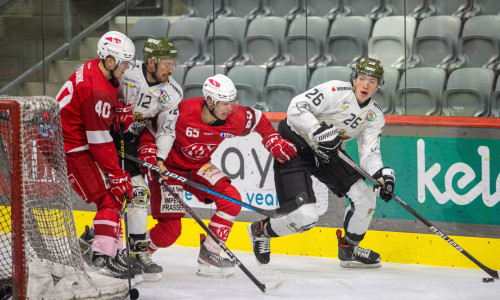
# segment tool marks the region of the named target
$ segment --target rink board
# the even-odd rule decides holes
[[[441,238],[435,234],[407,233],[380,231],[368,231],[361,245],[366,248],[370,248],[380,253],[384,262],[466,268],[478,268],[475,264]],[[316,227],[304,233],[273,239],[271,243],[272,254],[281,254],[337,258],[337,248],[336,228]],[[500,239],[457,236],[448,236],[479,261],[489,267],[496,270],[500,269]],[[199,234],[205,231],[192,219],[182,219],[183,230],[181,235],[175,244],[187,247],[199,247]],[[247,222],[236,222],[234,226],[227,244],[228,248],[232,250],[252,251],[247,232]],[[78,235],[82,234],[86,224],[91,224],[95,212],[74,211],[75,219]],[[148,229],[157,222],[149,216],[148,221]]]

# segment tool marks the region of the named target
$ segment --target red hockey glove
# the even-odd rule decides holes
[[[113,123],[113,129],[115,132],[119,132],[121,124],[122,126],[123,124],[123,133],[127,132],[134,121],[134,117],[131,106],[131,103],[124,105],[120,102],[117,103],[119,103],[115,110],[115,113],[112,121]]]
[[[133,199],[133,187],[130,176],[128,172],[124,172],[124,173],[117,175],[112,174],[108,174],[110,181],[110,189],[113,194],[117,199],[122,205],[124,201],[124,196],[126,196],[128,200]]]
[[[272,155],[278,162],[282,163],[291,160],[297,156],[297,151],[295,145],[287,140],[282,138],[278,133],[273,133],[266,138],[263,142],[264,146]]]
[[[151,143],[147,143],[139,146],[137,150],[139,159],[144,161],[154,166],[156,166],[157,162],[156,159],[157,151],[157,147],[155,144]],[[144,174],[148,176],[150,180],[153,178],[151,171],[147,167],[141,166],[140,167],[140,168],[143,173]]]

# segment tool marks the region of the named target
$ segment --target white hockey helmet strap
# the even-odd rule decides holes
[[[217,74],[208,78],[207,78],[203,86],[203,96],[206,102],[208,96],[212,100],[215,106],[218,101],[229,102],[233,102],[237,101],[237,92],[235,87],[231,79],[224,75],[220,74]]]
[[[101,60],[105,60],[108,56],[112,56],[115,60],[116,66],[125,61],[135,63],[135,47],[132,41],[125,35],[117,31],[109,31],[102,36],[99,41],[97,47],[97,54]]]

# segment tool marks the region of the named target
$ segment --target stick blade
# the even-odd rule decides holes
[[[277,272],[276,273],[276,277],[273,282],[267,283],[264,286],[263,292],[266,294],[269,294],[274,292],[278,290],[282,285],[283,282],[281,273]]]

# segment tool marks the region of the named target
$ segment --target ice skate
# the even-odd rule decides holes
[[[202,236],[199,256],[198,259],[198,271],[195,273],[199,276],[212,277],[231,277],[234,275],[234,271],[235,263],[230,259],[221,257],[220,255],[207,249],[205,245],[205,238],[203,234]]]
[[[85,227],[85,232],[80,236],[79,241],[80,250],[82,254],[85,263],[90,266],[92,263],[92,259],[93,253],[92,248],[92,244],[94,240],[95,236],[93,228],[90,228],[87,224]]]
[[[122,268],[126,270],[127,270],[128,266],[127,261],[126,249],[121,250],[123,251],[118,251],[116,257],[115,255],[115,260],[118,265]],[[141,267],[138,263],[136,259],[131,256],[130,257],[130,262],[131,276],[140,275],[144,272],[143,271]]]
[[[264,265],[270,263],[270,239],[264,235],[263,228],[263,221],[257,221],[247,226],[249,236],[256,259],[259,265]]]
[[[163,272],[163,268],[154,262],[152,261],[151,254],[147,249],[151,242],[147,240],[136,240],[131,248],[131,257],[134,261],[134,265],[141,269],[144,280],[149,281],[157,281],[161,279],[161,273]],[[133,239],[130,240],[133,241]]]
[[[380,255],[372,250],[363,248],[355,245],[351,245],[347,242],[346,242],[342,236],[342,232],[339,228],[336,233],[339,242],[338,257],[340,261],[340,266],[347,268],[376,268],[381,266],[380,261]]]

